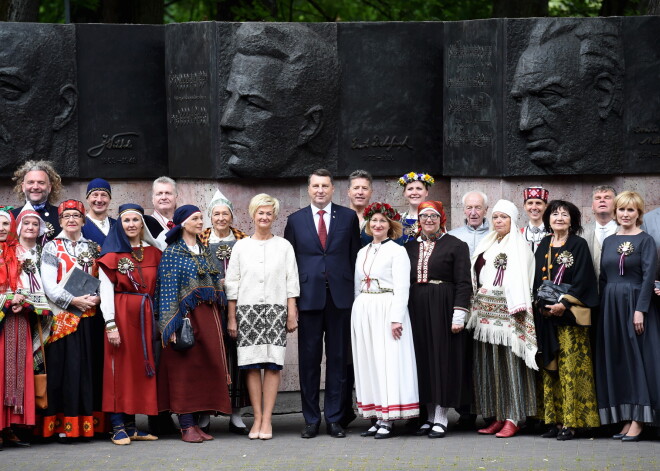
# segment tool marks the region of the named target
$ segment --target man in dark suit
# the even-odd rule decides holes
[[[325,168],[313,171],[308,180],[308,190],[312,204],[288,216],[284,236],[292,245],[296,254],[300,280],[301,293],[298,301],[299,321],[298,344],[299,366],[302,406],[306,426],[301,435],[304,439],[317,436],[321,418],[319,403],[320,377],[323,346],[325,340],[326,370],[324,414],[329,435],[340,438],[346,436],[339,422],[343,419],[348,351],[350,343],[350,318],[354,287],[353,283],[355,260],[360,247],[359,225],[357,215],[353,210],[331,203],[334,190],[332,175]]]
[[[41,217],[45,221],[47,229],[45,242],[54,239],[61,231],[57,208],[57,201],[62,187],[61,178],[49,161],[30,161],[25,162],[16,170],[12,179],[16,184],[15,191],[18,196],[25,199],[25,204],[29,203]],[[20,206],[10,212],[16,219],[24,207]]]

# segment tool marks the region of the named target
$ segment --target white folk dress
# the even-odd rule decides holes
[[[384,420],[394,420],[419,416],[419,399],[416,363],[408,305],[410,282],[410,262],[405,249],[390,239],[381,244],[370,244],[359,250],[355,271],[355,300],[352,308],[351,325],[352,348],[358,411],[366,418],[376,418]],[[400,322],[404,328],[400,340],[393,339],[391,326],[392,322]]]
[[[237,352],[239,366],[269,364],[284,365],[286,345],[287,298],[299,297],[300,292],[297,265],[293,248],[288,240],[275,236],[267,240],[256,240],[250,237],[238,240],[233,248],[225,279],[227,299],[237,301],[236,315],[238,327]]]

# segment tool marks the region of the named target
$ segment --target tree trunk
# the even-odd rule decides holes
[[[493,7],[492,18],[512,18],[535,17],[541,17],[548,16],[548,0],[493,0]]]
[[[660,15],[660,0],[649,0],[648,2],[646,14],[651,15]]]
[[[23,22],[38,22],[39,0],[0,0],[0,21]]]
[[[599,16],[605,17],[606,16],[624,16],[628,5],[628,0],[603,0],[599,14]]]
[[[132,0],[103,0],[101,8],[101,22],[106,23],[152,24],[162,24],[164,13],[164,0],[142,0],[138,1]]]

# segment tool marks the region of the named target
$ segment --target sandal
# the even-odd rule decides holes
[[[430,421],[426,421],[419,429],[414,432],[415,437],[416,436],[421,436],[428,435],[430,431],[434,424]]]

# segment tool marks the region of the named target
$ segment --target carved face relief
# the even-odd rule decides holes
[[[541,45],[530,46],[523,53],[519,59],[510,96],[519,104],[519,115],[518,128],[527,143],[526,148],[533,163],[548,170],[574,170],[579,171],[582,167],[579,161],[589,157],[595,148],[600,134],[583,133],[586,124],[598,126],[600,119],[593,85],[588,78],[580,73],[579,66],[580,42],[574,35],[565,35]]]
[[[226,89],[229,95],[221,122],[231,153],[228,163],[231,170],[242,176],[254,176],[263,177],[276,175],[286,167],[296,156],[300,141],[300,134],[305,125],[305,114],[296,103],[295,93],[298,88],[296,74],[290,67],[280,60],[265,56],[248,56],[238,53],[234,57]]]
[[[30,159],[49,159],[55,134],[67,123],[75,106],[75,88],[66,88],[66,73],[58,65],[62,56],[61,47],[55,35],[28,33],[28,29],[19,26],[3,28],[0,32],[0,170],[7,170],[15,168],[17,163]],[[62,67],[68,67],[70,63],[66,62]]]

